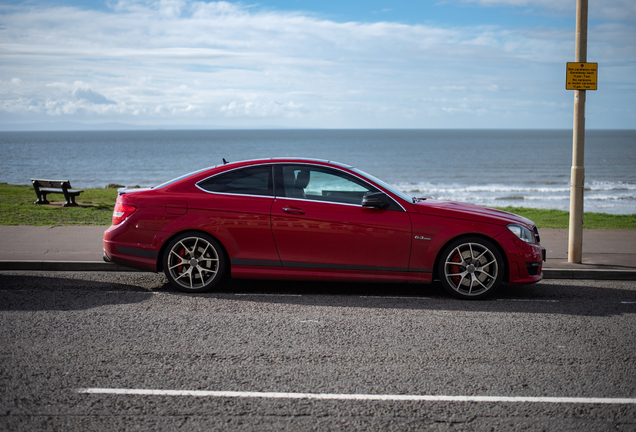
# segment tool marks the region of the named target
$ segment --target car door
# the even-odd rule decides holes
[[[229,171],[201,181],[196,186],[204,192],[192,205],[196,207],[203,220],[199,224],[199,228],[211,233],[223,243],[227,250],[233,265],[277,267],[281,266],[271,230],[271,208],[274,198],[272,165],[257,165]]]
[[[272,227],[275,241],[283,266],[301,268],[382,271],[408,271],[411,240],[411,224],[409,214],[396,204],[392,209],[365,208],[360,204],[365,194],[379,190],[342,170],[314,165],[292,164],[277,167],[276,197],[272,206]]]

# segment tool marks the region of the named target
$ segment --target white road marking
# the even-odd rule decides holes
[[[287,296],[296,297],[302,297],[302,295],[288,294],[270,294],[250,293],[236,293],[233,295],[238,296],[264,296],[285,297],[289,297]]]
[[[425,297],[403,296],[360,296],[360,298],[364,298],[383,299],[430,299],[429,297]]]
[[[152,295],[166,294],[165,292],[145,291],[102,291],[102,293],[113,294],[154,294]],[[86,292],[92,292],[90,291],[83,291]]]
[[[103,291],[81,290],[71,290],[75,292],[87,293],[118,294],[143,294],[162,295],[175,294],[174,292],[160,291]],[[395,299],[413,299],[430,300],[430,297],[398,296],[359,296],[359,298]],[[537,299],[496,299],[496,301],[513,302],[545,302],[556,303],[560,302],[559,300]],[[304,295],[296,294],[272,294],[250,293],[235,293],[234,296],[277,296],[284,297],[288,296],[295,297],[301,297]],[[0,289],[0,293],[30,293],[42,291],[51,292],[47,290],[32,290],[20,289],[16,290],[8,289]],[[636,304],[636,301],[621,301],[620,304]],[[225,293],[216,293],[216,295],[222,295]]]
[[[560,301],[556,300],[552,300],[532,299],[497,299],[497,301],[501,301],[518,302],[549,302],[556,303]]]
[[[186,390],[123,389],[112,388],[86,388],[77,390],[78,393],[91,394],[132,395],[171,396],[214,397],[239,398],[293,399],[340,400],[371,401],[422,401],[463,402],[494,402],[527,403],[567,403],[590,404],[636,404],[636,398],[595,398],[573,397],[533,397],[521,396],[517,397],[501,396],[459,396],[437,395],[396,395],[344,394],[260,392],[216,391]]]

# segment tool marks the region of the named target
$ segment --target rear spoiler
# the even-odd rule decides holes
[[[148,187],[146,188],[119,188],[118,191],[118,195],[123,195],[128,193],[132,193],[150,190],[153,189]]]

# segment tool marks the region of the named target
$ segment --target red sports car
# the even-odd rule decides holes
[[[406,282],[428,283],[438,278],[445,289],[455,297],[478,299],[491,294],[504,282],[510,285],[530,284],[541,280],[545,249],[539,245],[538,230],[532,221],[513,214],[478,206],[411,197],[382,181],[351,166],[331,161],[295,158],[280,158],[228,163],[189,174],[149,189],[121,189],[115,206],[112,225],[104,234],[105,260],[147,271],[164,272],[174,287],[185,292],[203,292],[211,290],[229,278]]]

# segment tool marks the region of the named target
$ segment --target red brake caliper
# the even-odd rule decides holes
[[[460,273],[461,270],[459,265],[455,266],[456,265],[451,265],[450,267],[451,273],[456,274],[456,273]],[[452,260],[452,262],[457,262],[461,263],[462,261],[460,253],[456,253]],[[461,278],[460,276],[454,276],[450,279],[452,279],[455,284],[455,285],[459,285]]]
[[[184,257],[185,253],[185,249],[183,247],[179,252],[179,256]],[[183,270],[183,266],[179,266],[178,269],[178,273],[181,274]]]

